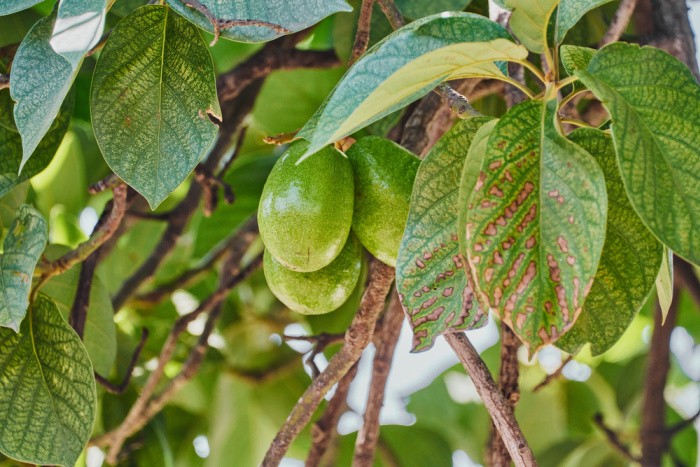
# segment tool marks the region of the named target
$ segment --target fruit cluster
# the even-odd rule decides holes
[[[394,267],[408,214],[411,191],[419,162],[417,157],[389,140],[370,136],[359,140],[344,154],[330,146],[298,164],[309,144],[298,140],[281,156],[267,179],[261,198],[258,215],[260,233],[266,249],[264,257],[264,273],[271,290],[289,308],[302,314],[320,314],[335,310],[346,301],[354,289],[360,276],[364,246],[373,256]]]

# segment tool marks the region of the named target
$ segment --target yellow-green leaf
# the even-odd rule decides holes
[[[657,296],[661,310],[662,316],[662,321],[665,321],[673,299],[673,253],[670,249],[665,249],[656,281]]]
[[[547,47],[547,28],[551,16],[558,4],[560,0],[505,0],[505,7],[512,10],[509,25],[514,35],[531,51],[537,53],[543,53]]]

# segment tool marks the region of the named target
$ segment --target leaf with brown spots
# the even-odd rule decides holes
[[[578,352],[583,345],[590,341],[592,355],[603,354],[619,340],[649,296],[654,287],[655,281],[661,265],[664,249],[638,216],[629,202],[617,164],[612,139],[602,131],[591,129],[578,129],[569,135],[570,139],[594,156],[604,172],[609,203],[608,209],[607,234],[596,276],[590,293],[587,298],[581,315],[574,326],[557,342],[557,346],[572,354]]]
[[[481,306],[492,308],[515,332],[532,353],[541,347],[555,341],[572,326],[580,313],[596,272],[605,237],[607,202],[603,173],[590,154],[561,136],[555,122],[556,101],[540,101],[528,101],[512,108],[501,118],[489,137],[483,156],[483,176],[476,184],[466,222],[466,251]]]
[[[396,270],[397,286],[414,333],[413,351],[426,350],[432,346],[436,337],[452,330],[462,330],[482,326],[486,321],[486,315],[478,309],[473,298],[472,288],[467,281],[467,276],[462,269],[465,265],[459,252],[459,244],[457,232],[459,182],[467,151],[478,128],[490,119],[481,117],[468,120],[461,120],[435,145],[419,167],[414,184],[407,224],[399,251]]]

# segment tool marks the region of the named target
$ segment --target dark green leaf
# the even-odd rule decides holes
[[[21,12],[13,14],[9,16],[0,16],[0,47],[4,47],[8,45],[19,43],[40,17],[37,13],[32,10],[26,10]]]
[[[700,138],[700,87],[687,67],[673,57],[658,49],[621,43],[613,43],[600,50],[593,58],[587,70],[580,70],[575,73],[587,87],[602,101],[612,118],[612,134],[620,169],[627,193],[632,205],[645,223],[660,240],[677,254],[695,263],[700,263],[700,148],[697,143]]]
[[[604,247],[594,282],[580,317],[570,331],[558,341],[557,346],[572,354],[576,353],[586,342],[590,342],[592,355],[601,355],[618,341],[646,301],[653,288],[661,263],[663,248],[637,215],[628,201],[616,162],[615,153],[611,138],[600,130],[579,129],[570,134],[570,139],[595,157],[605,175],[608,198],[608,222]]]
[[[466,225],[466,250],[480,304],[493,310],[510,326],[532,353],[542,346],[555,341],[572,326],[580,313],[596,272],[605,237],[607,202],[603,173],[589,153],[562,137],[555,121],[556,101],[529,101],[512,108],[500,120],[491,133],[483,158],[483,172],[472,195]]]
[[[558,45],[561,43],[569,30],[588,12],[604,4],[611,2],[613,0],[560,0],[557,15],[557,22],[555,36],[555,41]]]
[[[0,261],[0,273],[3,285],[3,292],[0,296],[0,326],[9,328],[18,333],[20,324],[24,318],[29,304],[28,297],[30,290],[33,271],[46,244],[48,235],[46,223],[42,216],[29,205],[22,205],[19,209],[16,217],[4,242],[4,251]]]
[[[162,202],[187,176],[203,156],[215,137],[218,128],[210,120],[210,116],[220,119],[221,115],[216,92],[214,71],[210,55],[198,29],[165,6],[147,6],[140,8],[122,20],[112,32],[97,64],[92,86],[91,112],[96,137],[106,161],[117,175],[142,194],[153,208]]]
[[[2,4],[0,4],[0,16],[4,15],[8,15],[13,13],[27,9],[41,2],[43,0],[3,0]]]
[[[352,10],[344,0],[306,0],[270,1],[263,2],[246,0],[200,0],[200,3],[208,9],[210,13],[220,20],[240,20],[263,21],[284,28],[287,32],[280,31],[265,25],[245,25],[222,28],[221,37],[241,42],[259,42],[272,40],[282,35],[299,31],[307,28],[333,13]],[[168,4],[179,13],[203,29],[213,33],[213,28],[210,21],[203,14],[188,6],[182,0],[167,0]]]
[[[92,365],[80,339],[70,326],[62,319],[55,304],[47,297],[40,294],[32,305],[19,335],[7,329],[0,329],[0,379],[4,382],[0,387],[0,414],[3,420],[0,430],[0,451],[13,458],[29,463],[73,466],[89,439],[95,418],[96,394]]]
[[[460,120],[433,148],[420,165],[414,184],[407,223],[397,259],[397,287],[414,333],[413,351],[429,349],[434,343],[436,337],[447,331],[479,327],[485,324],[486,316],[473,300],[473,290],[463,269],[464,263],[459,252],[459,244],[457,232],[459,183],[468,148],[477,130],[489,118],[477,118],[466,120]]]
[[[430,1],[422,0],[396,0],[396,5],[404,16],[414,19],[418,19],[426,16],[447,11],[463,11],[471,2],[471,0],[434,0]]]

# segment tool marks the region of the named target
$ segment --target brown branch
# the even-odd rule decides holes
[[[393,0],[376,0],[379,6],[394,30],[398,29],[402,27],[406,24],[401,13],[396,6]]]
[[[700,282],[693,266],[678,256],[674,256],[674,272],[677,276],[680,282],[689,293],[695,302],[696,306],[700,308]]]
[[[608,29],[598,45],[601,48],[610,43],[618,41],[627,27],[637,4],[637,0],[622,0],[614,16]]]
[[[263,466],[274,466],[279,464],[292,442],[308,423],[327,392],[342,378],[359,359],[364,349],[370,341],[379,315],[383,309],[385,300],[394,279],[394,269],[376,260],[372,260],[370,268],[370,277],[368,286],[363,295],[360,307],[351,324],[345,336],[344,346],[331,359],[325,370],[316,378],[312,382],[296,404],[291,413],[275,437],[263,461]]]
[[[534,387],[532,391],[537,392],[539,391],[556,379],[559,378],[564,368],[568,363],[572,361],[574,357],[573,355],[569,355],[553,373],[549,374],[539,383]]]
[[[395,290],[390,304],[383,316],[374,340],[375,345],[377,349],[374,357],[372,377],[362,426],[357,435],[353,460],[353,467],[371,467],[374,462],[375,452],[380,430],[380,415],[384,400],[386,383],[404,318],[404,312],[398,294]]]
[[[501,322],[501,353],[500,358],[501,364],[500,369],[498,386],[500,391],[512,409],[514,410],[515,406],[519,400],[520,395],[519,390],[519,365],[517,353],[521,343],[519,339],[506,323]],[[494,467],[509,466],[511,459],[506,446],[496,429],[493,423],[490,435],[489,464]]]
[[[487,367],[467,337],[464,333],[445,334],[445,338],[455,352],[474,383],[478,393],[482,400],[507,448],[510,455],[516,466],[522,466],[529,467],[537,465],[535,458],[515,418],[512,408],[497,387]]]
[[[336,387],[334,395],[328,403],[323,414],[312,426],[311,431],[312,445],[305,463],[305,467],[316,467],[320,465],[334,437],[337,436],[337,427],[338,421],[343,412],[347,407],[347,398],[351,384],[355,377],[357,372],[358,365],[356,362],[351,368],[346,375],[341,378]]]
[[[666,429],[666,435],[669,440],[678,433],[683,430],[690,426],[692,426],[697,419],[700,418],[700,409],[694,415],[689,418],[685,419]]]
[[[344,341],[344,334],[336,334],[322,333],[314,336],[294,336],[284,335],[283,338],[286,341],[295,340],[308,342],[313,344],[313,348],[306,359],[305,362],[309,367],[311,371],[311,377],[315,378],[321,373],[315,362],[315,357],[326,349],[330,345]]]
[[[370,31],[372,12],[375,0],[362,0],[355,39],[351,55],[348,64],[349,67],[354,63],[366,52],[370,37]]]
[[[674,288],[672,301],[664,322],[661,308],[657,300],[654,321],[654,327],[648,357],[647,370],[644,385],[644,392],[641,416],[642,420],[640,435],[642,446],[642,458],[641,462],[643,466],[661,466],[663,455],[668,450],[668,440],[665,423],[666,405],[664,397],[664,391],[670,366],[670,338],[676,322],[678,306],[678,290]]]
[[[145,327],[141,333],[140,341],[132,354],[130,361],[122,381],[118,384],[111,383],[108,379],[100,375],[96,371],[94,374],[96,381],[109,393],[118,395],[123,393],[130,383],[133,371],[143,348],[149,335],[149,332]]]
[[[114,174],[110,174],[103,179],[88,187],[88,194],[94,195],[102,192],[108,190],[112,190],[118,186],[125,184],[118,176]]]
[[[602,414],[598,413],[594,417],[594,422],[603,432],[612,446],[621,454],[630,461],[640,463],[641,459],[633,454],[629,446],[622,442],[622,441],[616,432],[605,424]]]
[[[7,88],[9,88],[10,76],[6,74],[0,74],[0,90]]]

